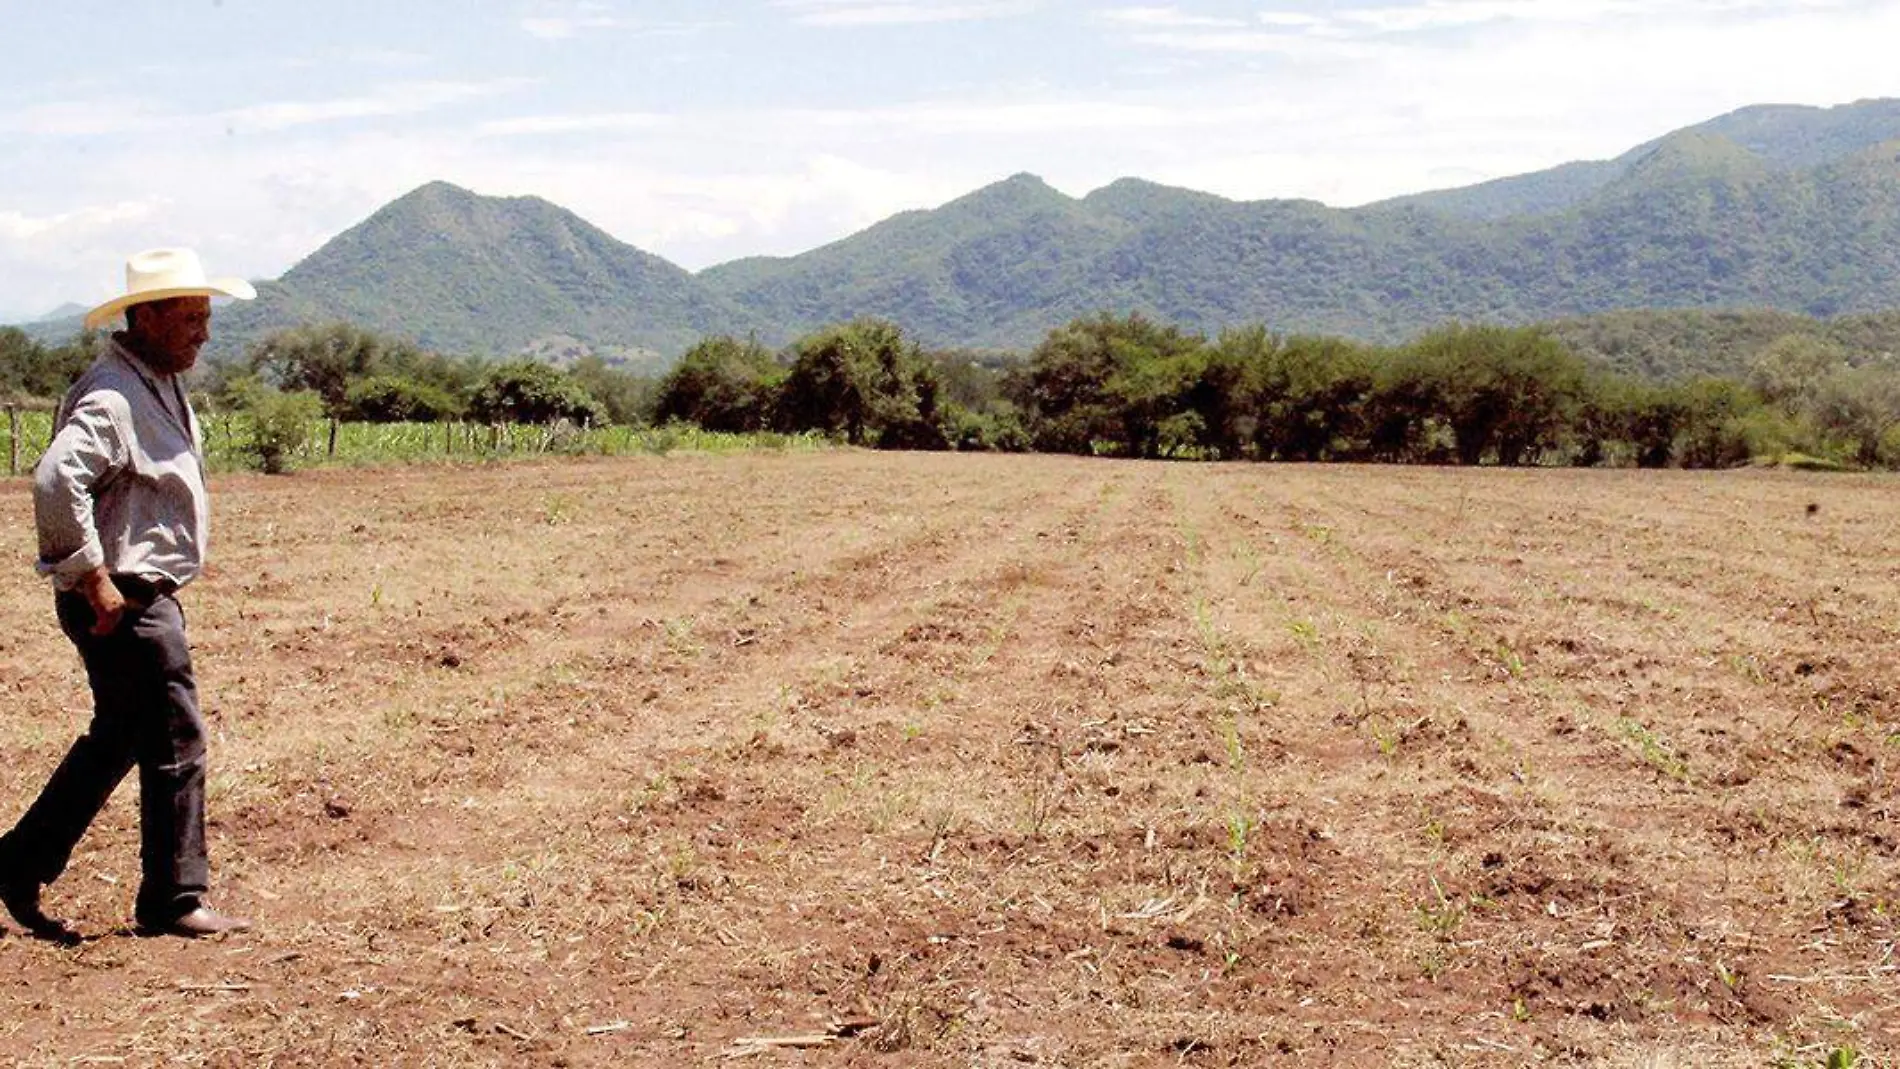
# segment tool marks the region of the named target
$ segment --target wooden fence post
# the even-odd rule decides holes
[[[10,403],[6,408],[9,430],[9,475],[14,476],[18,474],[18,469],[20,453],[19,442],[21,427],[18,408]]]
[[[332,459],[336,456],[339,420],[333,416],[329,422],[327,455]]]

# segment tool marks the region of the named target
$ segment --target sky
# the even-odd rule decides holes
[[[1900,94],[1900,0],[1226,0],[1090,4],[1043,0],[0,0],[0,323],[35,318],[64,303],[97,304],[121,289],[125,257],[145,247],[194,246],[213,273],[272,279],[385,203],[433,179],[487,195],[540,195],[629,243],[693,270],[747,255],[791,255],[837,240],[904,209],[929,208],[1024,171],[1075,197],[1129,176],[1241,199],[1309,198],[1340,207],[1619,154],[1654,137],[1754,103],[1829,105]]]

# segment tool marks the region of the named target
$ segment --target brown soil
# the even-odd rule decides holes
[[[136,786],[124,787],[47,901],[90,937],[77,949],[0,936],[0,1057],[20,1065],[653,1065],[745,1060],[770,1065],[1818,1065],[1838,1046],[1900,1065],[1900,708],[1900,488],[1890,478],[1158,464],[839,452],[816,455],[615,460],[219,479],[215,570],[185,594],[212,739],[214,900],[261,923],[251,936],[197,944],[133,938],[126,929],[136,877]],[[84,681],[34,576],[27,486],[0,484],[7,571],[0,577],[1,827],[19,815],[84,721]]]

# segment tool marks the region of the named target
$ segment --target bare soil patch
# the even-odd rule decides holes
[[[1843,1045],[1887,1066],[1900,1059],[1900,710],[1900,485],[1885,477],[1196,465],[840,452],[813,455],[603,460],[219,479],[213,572],[184,595],[213,739],[212,838],[216,902],[260,920],[252,936],[202,944],[132,938],[126,928],[136,876],[136,784],[125,785],[47,902],[92,937],[75,949],[0,935],[0,1057],[19,1065],[627,1065],[742,1061],[779,1065],[1815,1065]],[[36,578],[25,482],[2,484],[0,581],[1,823],[17,818],[84,720],[85,684]]]

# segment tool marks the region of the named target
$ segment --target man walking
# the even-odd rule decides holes
[[[197,937],[242,930],[248,922],[219,913],[207,905],[208,863],[204,836],[205,740],[178,591],[199,574],[205,559],[208,513],[200,430],[181,383],[207,339],[212,295],[251,299],[255,290],[240,279],[209,280],[191,250],[165,249],[136,254],[127,263],[127,292],[87,314],[89,330],[124,312],[127,322],[65,396],[56,418],[54,440],[36,468],[34,494],[41,571],[53,580],[58,621],[83,658],[94,701],[93,718],[16,827],[0,839],[0,904],[19,923],[42,937],[70,941],[75,933],[41,911],[41,888],[61,875],[77,842],[131,768],[139,770],[142,878],[134,913],[141,932]]]

